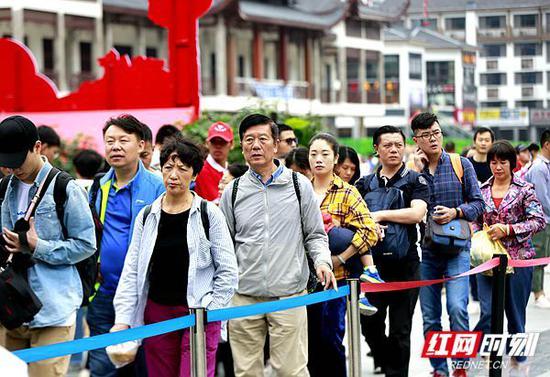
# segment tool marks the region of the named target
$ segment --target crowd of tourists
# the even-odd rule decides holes
[[[415,148],[407,156],[407,139],[402,129],[388,125],[376,129],[372,138],[377,164],[368,174],[361,174],[362,161],[354,149],[341,145],[331,133],[317,133],[302,147],[293,128],[261,114],[248,115],[235,127],[219,121],[210,126],[204,146],[184,138],[178,128],[164,125],[153,138],[151,129],[130,114],[108,119],[103,128],[104,154],[82,149],[74,157],[75,178],[54,166],[63,145],[54,130],[17,115],[0,122],[0,158],[1,242],[0,263],[20,278],[20,288],[28,290],[30,315],[0,316],[0,345],[12,351],[120,331],[187,315],[194,308],[216,309],[274,301],[344,286],[351,277],[370,284],[399,281],[429,280],[458,275],[471,269],[470,246],[474,232],[485,232],[491,241],[502,245],[511,258],[521,260],[550,256],[550,130],[543,131],[538,148],[515,147],[505,140],[496,141],[491,128],[477,128],[468,158],[444,148],[444,135],[436,114],[422,113],[414,117],[410,125]],[[268,369],[276,376],[346,376],[346,297],[316,304],[206,325],[207,376],[259,377]],[[442,330],[442,292],[444,288],[451,330],[490,332],[492,279],[482,274],[418,288],[365,294],[360,297],[361,329],[377,372],[389,376],[409,376],[411,331],[415,307],[420,300],[424,333]],[[65,356],[29,363],[30,377],[64,376],[71,365],[86,366],[92,377],[131,376],[190,376],[190,331],[180,330],[135,342],[135,356],[121,365],[107,348],[91,350],[84,363],[81,355]],[[506,277],[505,309],[509,334],[525,332],[526,308],[532,291],[538,308],[550,308],[544,289],[543,266],[517,269]],[[433,376],[466,376],[470,371],[459,366],[451,369],[446,358],[432,358]],[[1,304],[19,315],[19,296],[0,294]],[[479,323],[470,323],[468,306],[480,302]],[[230,152],[238,141],[245,161],[229,161]],[[513,368],[525,369],[526,357],[518,356],[511,360]],[[447,225],[452,224],[461,234],[449,234]]]

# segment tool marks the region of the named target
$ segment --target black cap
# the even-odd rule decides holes
[[[39,139],[38,131],[33,122],[26,118],[21,116],[11,116],[0,122],[0,167],[17,168],[23,164],[29,151]]]
[[[521,153],[523,151],[527,150],[528,148],[529,147],[524,144],[520,144],[516,146],[516,153]]]

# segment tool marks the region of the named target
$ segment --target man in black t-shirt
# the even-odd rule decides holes
[[[426,214],[429,200],[429,186],[423,175],[407,169],[402,161],[405,148],[405,137],[401,130],[392,126],[384,126],[375,131],[373,138],[374,147],[378,154],[381,165],[374,175],[365,176],[355,184],[363,197],[372,190],[371,180],[376,179],[378,187],[395,187],[402,191],[404,204],[403,208],[387,210],[371,211],[371,215],[376,222],[383,226],[392,223],[402,224],[406,226],[408,238],[408,251],[400,260],[388,259],[382,255],[373,252],[374,261],[382,278],[387,282],[392,281],[419,280],[419,253],[423,230],[420,226]],[[410,335],[414,310],[418,298],[419,288],[407,290],[366,294],[369,300],[379,311],[373,316],[361,316],[362,332],[372,352],[375,368],[389,376],[407,376],[410,356]],[[386,335],[385,322],[388,310],[390,318],[389,336]]]
[[[473,137],[474,145],[474,155],[469,158],[475,170],[478,180],[481,184],[488,180],[492,175],[489,164],[487,160],[487,154],[494,141],[494,132],[490,129],[485,127],[481,127],[476,130]]]

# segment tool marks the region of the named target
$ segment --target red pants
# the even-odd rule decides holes
[[[178,331],[172,332],[161,335],[148,338],[144,340],[144,347],[148,373],[148,377],[189,377],[191,373],[190,366],[191,355],[190,350],[189,328]],[[148,301],[145,309],[144,318],[144,323],[149,324],[184,316],[189,314],[189,309],[184,306],[171,306],[161,305],[149,300]],[[220,335],[221,323],[219,322],[208,323],[205,329],[206,335],[207,377],[214,377],[215,371],[216,353]]]

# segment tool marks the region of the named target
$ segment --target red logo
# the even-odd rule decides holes
[[[475,358],[478,352],[482,337],[482,332],[460,331],[431,331],[426,334],[425,341],[422,353],[422,358]]]

